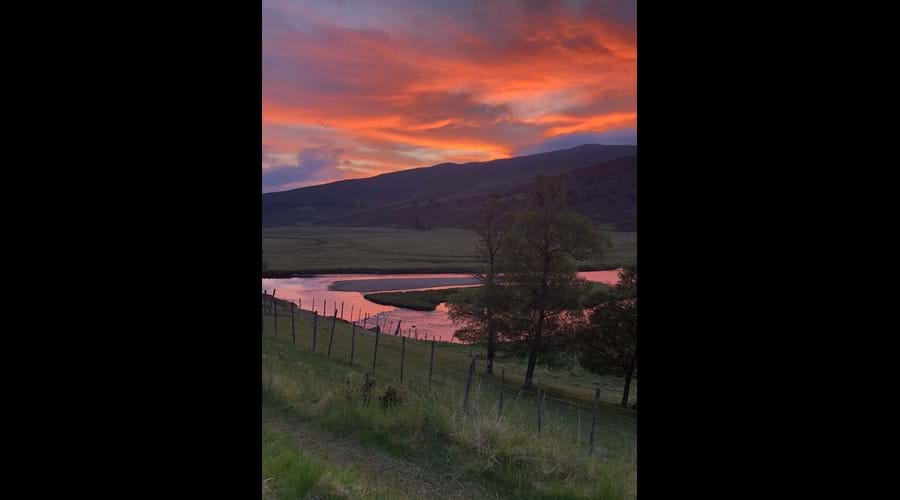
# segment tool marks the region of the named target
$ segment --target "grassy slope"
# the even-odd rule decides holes
[[[318,321],[318,353],[311,353],[311,313],[295,311],[296,346],[292,345],[289,309],[281,305],[277,337],[273,335],[274,319],[266,316],[263,349],[264,405],[310,421],[325,431],[354,439],[367,446],[427,463],[434,467],[455,469],[467,481],[474,481],[497,493],[523,497],[526,492],[565,493],[570,498],[627,498],[620,489],[632,490],[633,456],[636,428],[635,411],[622,409],[609,402],[618,400],[621,381],[601,378],[602,395],[596,442],[608,450],[610,461],[602,463],[585,459],[590,420],[588,408],[594,376],[565,372],[538,372],[549,392],[544,408],[542,434],[535,434],[537,404],[531,395],[519,392],[524,366],[502,359],[497,366],[506,368],[506,386],[503,418],[496,420],[499,375],[493,379],[482,374],[484,361],[480,361],[472,394],[482,419],[468,420],[457,410],[463,395],[469,347],[449,344],[436,345],[433,393],[427,390],[429,344],[406,340],[405,382],[411,394],[410,402],[397,409],[388,410],[346,402],[342,393],[348,377],[360,381],[364,372],[371,367],[374,338],[357,330],[354,367],[349,365],[351,326],[339,321],[336,326],[331,360],[326,358],[331,321]],[[379,388],[399,377],[400,339],[384,334],[380,339],[376,372]],[[608,494],[593,496],[603,489],[618,490]]]
[[[359,228],[316,226],[291,226],[289,227],[263,228],[263,258],[272,272],[334,272],[470,272],[478,268],[473,249],[474,232],[460,229],[418,230],[391,228]],[[609,231],[614,246],[607,256],[597,262],[585,263],[585,268],[613,268],[636,261],[636,233]]]
[[[401,499],[405,497],[401,492],[375,477],[365,476],[354,470],[320,457],[314,456],[300,447],[289,433],[267,423],[263,429],[263,457],[262,462],[263,484],[263,498],[283,500],[305,498],[340,498],[347,497],[373,499]]]

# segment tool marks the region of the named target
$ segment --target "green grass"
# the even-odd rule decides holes
[[[474,251],[475,232],[457,229],[418,230],[394,228],[360,228],[316,226],[263,227],[263,260],[267,262],[269,275],[274,277],[287,273],[338,273],[357,272],[361,273],[400,272],[471,272],[479,267]],[[636,263],[636,233],[612,231],[602,228],[611,238],[613,246],[606,256],[595,262],[582,263],[583,270],[614,268]]]
[[[263,430],[263,455],[262,462],[263,484],[263,499],[291,500],[303,498],[345,498],[349,496],[356,498],[386,499],[392,498],[400,499],[404,496],[394,489],[377,483],[349,469],[309,455],[299,448],[288,433],[273,429],[270,425],[264,425]]]
[[[446,302],[450,297],[460,293],[466,294],[477,287],[466,287],[464,288],[452,288],[433,290],[426,290],[402,292],[381,292],[365,294],[364,298],[377,304],[388,305],[422,311],[433,311],[441,303]],[[597,294],[602,291],[607,291],[611,288],[603,283],[590,282],[584,298],[585,306],[592,307],[597,305]]]
[[[263,456],[262,467],[265,487],[265,491],[275,498],[284,499],[302,498],[311,492],[316,488],[324,472],[324,465],[310,458],[290,445],[288,438],[282,434],[264,429],[263,440]]]
[[[321,430],[439,470],[451,469],[464,481],[480,484],[492,497],[494,492],[506,498],[632,498],[634,493],[634,457],[636,438],[636,411],[615,406],[621,395],[621,380],[595,376],[576,369],[551,371],[540,367],[536,375],[548,390],[544,405],[542,433],[535,432],[538,402],[532,393],[519,391],[525,366],[515,360],[499,358],[496,377],[483,375],[484,360],[479,361],[471,395],[473,413],[461,412],[470,347],[443,343],[436,344],[432,388],[427,383],[430,343],[406,340],[403,387],[409,396],[401,406],[387,409],[345,398],[347,381],[358,385],[372,366],[374,337],[357,329],[354,366],[350,364],[351,325],[337,321],[330,360],[326,355],[332,322],[319,321],[318,352],[312,354],[311,312],[295,311],[295,346],[292,341],[289,309],[281,305],[277,336],[273,335],[274,320],[268,316],[264,318],[263,365],[264,406],[317,425]],[[400,339],[389,334],[379,337],[375,395],[380,394],[388,384],[399,385]],[[607,450],[607,459],[589,458],[586,446],[590,425],[590,403],[595,381],[601,383],[602,393],[595,443]],[[500,367],[505,367],[504,410],[499,416]]]
[[[364,295],[364,298],[377,304],[388,305],[416,310],[427,311],[434,311],[439,304],[447,301],[449,297],[467,289],[468,288],[447,288],[449,289],[429,290],[402,292],[390,292],[372,293]]]

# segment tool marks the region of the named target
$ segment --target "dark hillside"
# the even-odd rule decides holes
[[[572,209],[602,223],[611,223],[624,230],[633,230],[636,201],[635,190],[636,159],[634,146],[584,145],[571,149],[487,162],[461,164],[444,164],[392,173],[364,179],[357,179],[263,195],[263,226],[278,226],[320,224],[358,226],[387,226],[419,228],[440,227],[468,227],[483,198],[493,193],[512,198],[522,193],[527,182],[537,174],[552,175],[566,171],[571,185],[568,192]]]

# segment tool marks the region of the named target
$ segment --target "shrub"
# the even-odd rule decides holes
[[[405,387],[401,386],[396,387],[390,384],[389,384],[380,400],[382,407],[385,408],[396,406],[401,404],[406,400],[408,393]]]

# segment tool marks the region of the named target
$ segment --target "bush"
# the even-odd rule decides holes
[[[396,406],[401,404],[406,400],[408,392],[405,387],[401,386],[396,387],[390,384],[389,384],[385,390],[383,396],[381,396],[380,401],[382,408],[386,408]]]

